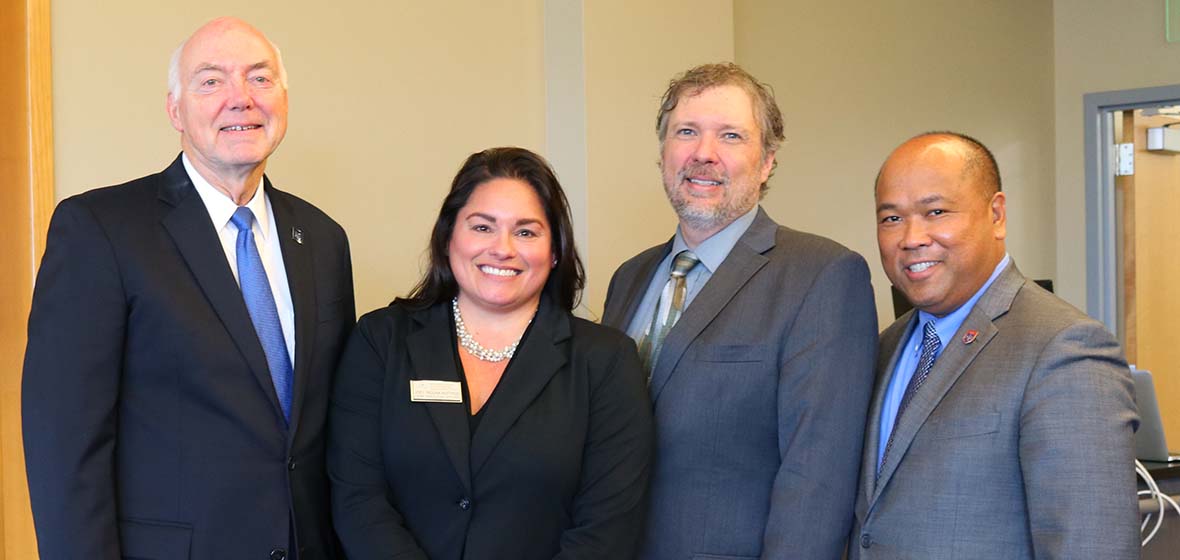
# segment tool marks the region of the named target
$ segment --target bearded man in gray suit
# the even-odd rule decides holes
[[[673,238],[628,260],[614,273],[602,321],[625,331],[638,342],[648,373],[657,427],[657,445],[642,559],[840,558],[850,528],[866,409],[871,388],[877,324],[867,265],[859,255],[827,239],[779,226],[759,207],[783,132],[782,117],[769,88],[732,63],[695,67],[672,81],[663,99],[657,122],[664,187],[680,223]]]
[[[884,559],[1055,558],[1108,560],[1138,558],[1137,503],[1132,438],[1138,423],[1130,375],[1116,340],[1101,325],[1023,277],[1006,251],[1006,201],[994,157],[980,142],[958,133],[927,133],[905,142],[890,155],[879,173],[875,189],[880,257],[886,274],[916,307],[882,333],[877,385],[870,410],[850,559]]]

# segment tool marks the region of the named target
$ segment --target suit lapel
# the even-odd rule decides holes
[[[204,204],[188,177],[179,156],[161,175],[161,183],[158,198],[172,208],[165,212],[161,221],[213,309],[228,332],[232,341],[241,353],[272,405],[277,421],[282,422],[282,414],[270,375],[265,355],[253,326],[239,287],[228,264],[222,245]]]
[[[862,505],[867,505],[872,498],[877,484],[877,464],[879,452],[880,417],[884,399],[895,367],[902,354],[904,342],[908,339],[916,322],[917,312],[912,310],[898,320],[904,327],[890,330],[880,341],[880,349],[893,349],[887,353],[882,351],[878,355],[877,374],[868,417],[862,465],[861,489],[863,501],[857,500]],[[858,511],[862,518],[865,512]]]
[[[762,254],[774,247],[777,225],[759,208],[755,219],[705,285],[697,294],[665,339],[651,378],[650,388],[651,398],[655,402],[690,344],[712,321],[754,274],[770,261]]]
[[[294,312],[295,338],[294,385],[289,436],[292,440],[299,422],[311,364],[311,350],[314,344],[314,327],[317,321],[314,277],[309,244],[316,242],[310,232],[304,234],[288,195],[273,188],[269,180],[264,177],[265,188],[276,222],[276,230],[271,235],[278,235]],[[297,242],[293,231],[298,228],[301,232]]]
[[[563,350],[564,343],[570,336],[571,329],[568,314],[551,303],[547,297],[543,297],[530,331],[495,390],[473,441],[471,449],[471,468],[474,475],[478,474],[498,444],[554,376],[567,362],[566,354]]]
[[[416,312],[413,317],[420,328],[407,337],[407,345],[411,364],[412,378],[416,380],[435,380],[461,382],[454,358],[453,340],[450,335],[449,304],[438,304],[428,309]],[[445,449],[462,483],[469,493],[472,489],[469,458],[470,430],[467,405],[463,404],[445,403],[422,403],[427,409],[443,443]]]
[[[872,500],[879,498],[919,430],[942,399],[980,353],[999,332],[993,321],[1007,312],[1024,279],[1012,262],[999,276],[977,302],[951,340],[944,342],[944,349],[937,359],[922,389],[915,393],[900,421],[894,426],[893,447],[881,468]],[[963,333],[969,330],[977,331],[977,336],[969,343],[963,340]]]
[[[627,330],[634,317],[660,262],[666,257],[672,246],[672,241],[670,240],[659,249],[655,251],[650,250],[645,252],[648,256],[643,262],[639,263],[638,268],[634,276],[622,280],[625,292],[617,298],[608,298],[602,322],[607,325],[623,331]]]

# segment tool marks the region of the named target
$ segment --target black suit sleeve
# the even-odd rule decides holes
[[[335,382],[329,420],[328,470],[332,485],[332,510],[335,527],[348,557],[371,559],[426,560],[426,556],[404,524],[403,518],[390,502],[383,467],[380,421],[385,371],[385,361],[379,349],[383,350],[389,346],[389,333],[385,331],[373,332],[368,321],[362,318],[344,350]]]
[[[22,386],[23,431],[29,489],[41,556],[47,558],[115,559],[120,557],[114,470],[118,395],[128,308],[115,252],[94,213],[76,198],[61,202],[51,222],[46,249],[37,279],[30,317]]]
[[[607,558],[625,559],[634,557],[645,513],[645,504],[654,443],[653,419],[640,363],[635,346],[629,339],[618,336],[611,356],[604,366],[605,374],[592,390],[589,430],[585,447],[579,489],[573,504],[573,526],[561,535],[561,551],[556,558],[564,560],[579,559],[593,560]]]

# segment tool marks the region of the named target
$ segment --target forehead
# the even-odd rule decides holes
[[[680,97],[676,106],[670,114],[670,118],[673,122],[702,121],[744,126],[755,126],[753,101],[748,93],[738,85],[725,84],[706,88],[698,92],[688,91]]]
[[[904,145],[893,153],[883,167],[875,188],[876,197],[880,202],[892,198],[919,199],[923,200],[936,197],[952,200],[978,188],[976,175],[966,173],[964,153],[959,149],[944,143],[931,145]]]
[[[214,66],[228,69],[239,66],[255,66],[266,65],[272,67],[277,66],[276,55],[271,45],[258,31],[238,25],[228,25],[202,29],[192,36],[184,47],[181,58],[181,65],[189,72],[208,66]]]
[[[475,188],[463,208],[463,214],[481,213],[507,217],[535,219],[545,222],[545,214],[540,197],[529,183],[516,178],[495,178],[480,184]]]

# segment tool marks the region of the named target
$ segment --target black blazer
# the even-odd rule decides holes
[[[449,303],[413,312],[398,303],[362,316],[342,358],[331,405],[328,462],[332,481],[334,522],[349,558],[535,560],[555,558],[624,559],[633,557],[643,519],[653,435],[651,413],[634,343],[618,331],[579,319],[543,300],[531,329],[489,401],[473,439],[470,434],[467,407],[463,404],[410,402],[410,379],[460,381],[455,362]]]
[[[291,428],[285,427],[263,351],[206,208],[178,158],[165,171],[123,185],[91,191],[62,201],[54,213],[33,299],[23,381],[23,429],[31,501],[42,558],[278,558],[289,546],[292,517],[302,560],[336,557],[337,548],[329,520],[323,435],[331,373],[355,318],[349,250],[342,228],[309,203],[265,185],[273,209],[294,306],[296,350]]]

